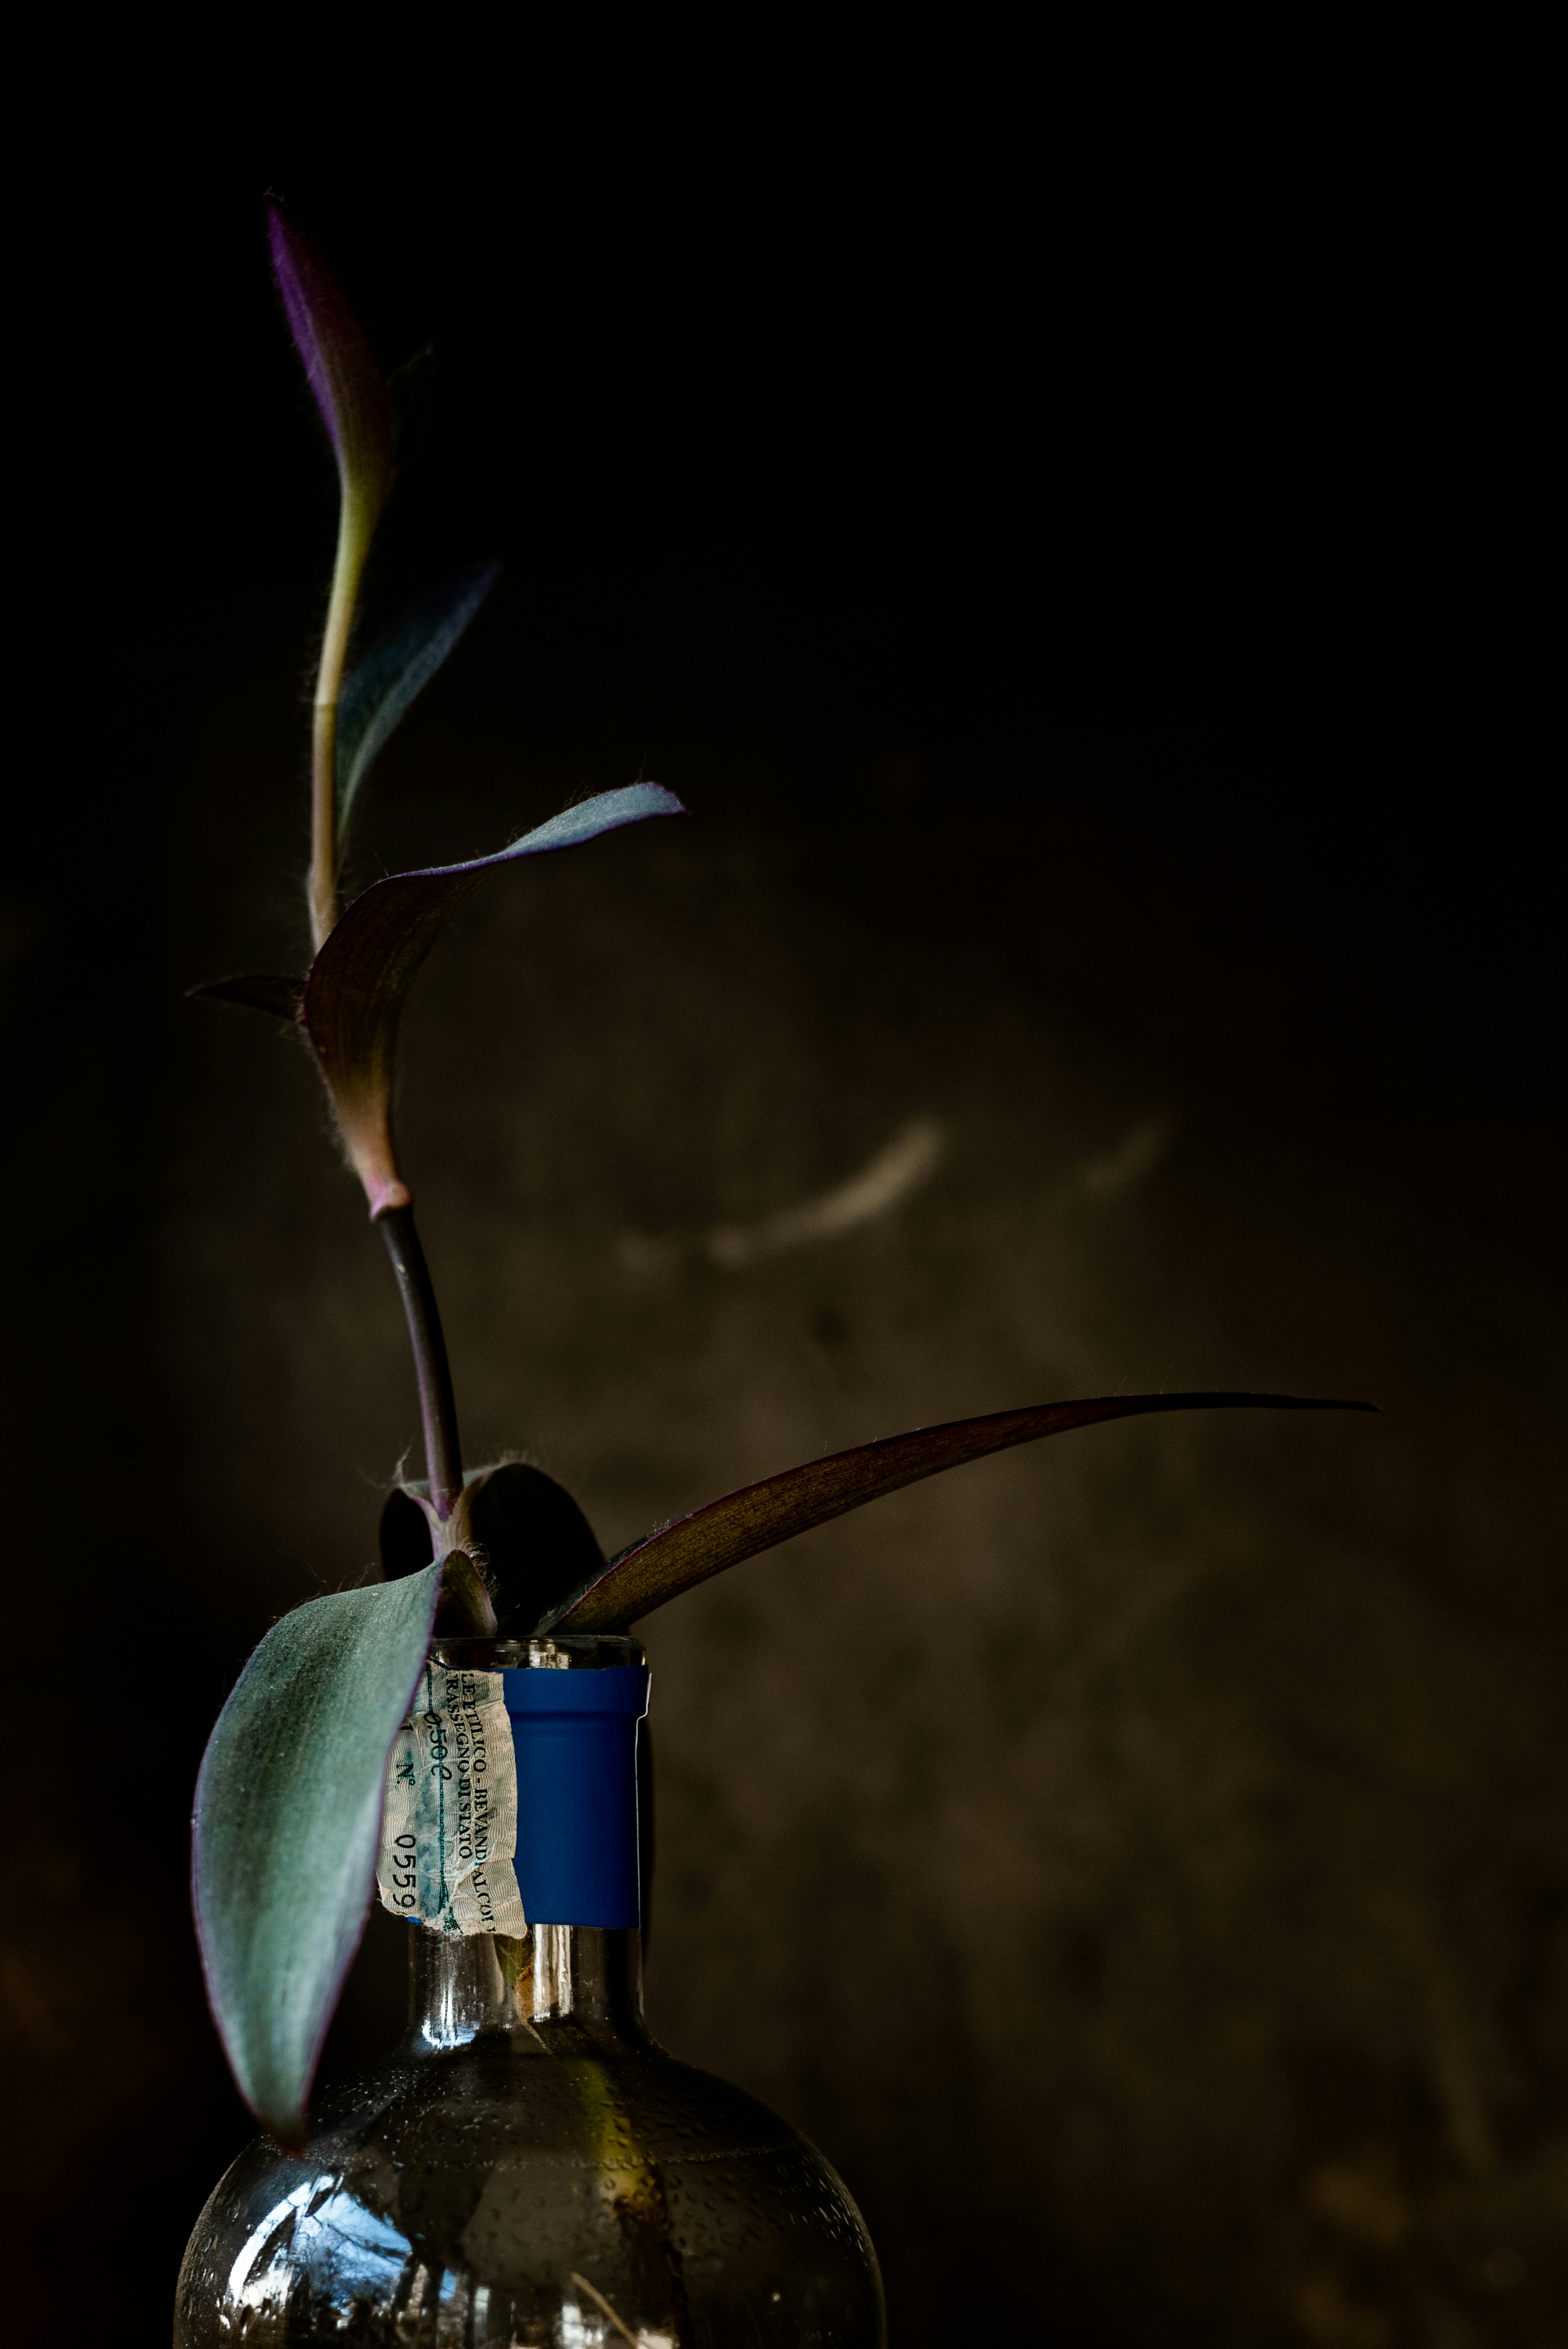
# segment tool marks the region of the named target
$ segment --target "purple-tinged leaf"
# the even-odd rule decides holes
[[[387,740],[459,640],[498,575],[499,565],[490,564],[448,587],[420,608],[397,632],[367,657],[345,683],[339,705],[335,746],[338,838],[340,844],[346,835],[359,789]]]
[[[799,1534],[913,1482],[996,1452],[1078,1427],[1140,1414],[1208,1409],[1371,1412],[1377,1407],[1364,1402],[1239,1392],[1202,1392],[1103,1398],[1029,1407],[914,1431],[826,1456],[726,1495],[649,1535],[620,1555],[574,1596],[542,1619],[539,1630],[621,1631],[647,1613],[723,1570]]]
[[[393,478],[394,419],[388,392],[367,338],[320,255],[273,199],[268,204],[268,235],[275,277],[294,340],[337,459],[341,494],[336,552],[323,636],[313,710],[311,858],[306,887],[313,942],[318,948],[337,919],[339,872],[337,720],[343,677],[365,564]]]
[[[443,1585],[443,1561],[401,1581],[318,1598],[274,1624],[248,1662],[214,1727],[200,1772],[193,1820],[192,1881],[197,1926],[211,2006],[238,2086],[259,2120],[286,2147],[304,2143],[309,2092],[325,2032],[361,1934],[374,1883],[387,1756],[418,1685]]]
[[[304,981],[277,975],[244,974],[201,984],[186,989],[186,999],[202,998],[232,1002],[263,1011],[291,1023],[298,1020],[304,995]]]
[[[384,503],[392,475],[393,420],[386,383],[368,340],[322,257],[274,199],[268,203],[268,238],[274,275],[293,338],[333,447],[346,504],[357,509],[366,535]]]
[[[441,926],[487,873],[528,858],[580,844],[613,830],[654,817],[684,813],[680,801],[658,785],[644,782],[596,795],[559,814],[493,855],[449,866],[397,874],[372,885],[345,912],[318,951],[307,978],[302,1017],[320,1062],[349,1160],[364,1185],[373,1216],[410,1203],[397,1166],[390,1117],[396,1031],[402,1004]]]
[[[379,1526],[382,1568],[388,1580],[420,1571],[430,1561],[438,1538],[461,1545],[481,1574],[501,1638],[526,1639],[542,1616],[603,1568],[603,1554],[580,1506],[564,1488],[534,1466],[513,1461],[465,1473],[463,1491],[443,1528],[431,1507],[424,1482],[396,1487],[387,1496]]]

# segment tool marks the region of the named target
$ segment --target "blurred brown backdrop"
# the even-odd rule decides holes
[[[301,1053],[260,1020],[180,1000],[186,983],[301,954],[302,690],[329,523],[328,481],[263,278],[254,198],[275,178],[329,250],[391,361],[437,329],[443,401],[383,548],[372,625],[479,554],[508,557],[502,589],[383,766],[361,869],[487,849],[582,789],[649,772],[686,798],[692,817],[492,882],[423,978],[407,1031],[402,1133],[451,1342],[469,1458],[520,1447],[578,1494],[607,1547],[737,1483],[902,1426],[1062,1395],[1216,1385],[1371,1396],[1383,1421],[1166,1423],[1087,1432],[926,1485],[749,1565],[652,1619],[661,1816],[651,2014],[666,2044],[769,2099],[827,2149],[862,2203],[885,2262],[895,2342],[1542,2349],[1568,2330],[1568,1722],[1564,1716],[1557,906],[1539,797],[1554,722],[1526,527],[1427,368],[1449,324],[1417,257],[1392,309],[1334,262],[1363,248],[1329,217],[1279,217],[1268,285],[1241,225],[1192,252],[1102,220],[1080,282],[1030,207],[947,205],[939,165],[893,218],[846,184],[837,216],[692,211],[552,243],[515,186],[334,169],[287,139],[206,162],[178,286],[150,288],[100,221],[81,266],[129,337],[124,439],[72,492],[106,519],[94,577],[25,647],[21,699],[55,714],[24,766],[5,913],[17,1704],[4,1966],[9,2289],[18,2338],[47,2339],[51,2277],[95,2266],[117,2293],[117,2338],[159,2340],[184,2231],[246,2129],[207,2026],[183,1895],[185,1815],[205,1730],[250,1645],[281,1609],[370,1573],[379,1496],[417,1431],[393,1295]],[[375,1920],[327,2055],[361,2062],[398,2028],[402,1936]],[[172,347],[228,406],[172,414],[157,367]],[[562,252],[603,260],[615,296],[597,311]]]

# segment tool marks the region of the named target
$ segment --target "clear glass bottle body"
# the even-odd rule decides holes
[[[521,1940],[453,1938],[411,1924],[411,2035],[395,2054],[318,2103],[307,2149],[294,2157],[260,2137],[232,2166],[197,2221],[179,2278],[175,2349],[216,2349],[216,2344],[407,2344],[415,2349],[882,2349],[885,2333],[876,2259],[854,2204],[829,2164],[803,2137],[750,2096],[666,2055],[644,2023],[638,1932],[540,1924]],[[514,1648],[461,1643],[469,1665],[520,1661]],[[631,1651],[632,1642],[557,1643]]]

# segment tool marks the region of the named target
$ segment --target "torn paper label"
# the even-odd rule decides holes
[[[397,1734],[390,1752],[377,1877],[382,1905],[395,1913],[453,1935],[492,1933],[519,1937],[527,1930],[514,1868],[518,1811],[515,1754],[501,1673],[427,1664],[416,1692],[415,1709]]]

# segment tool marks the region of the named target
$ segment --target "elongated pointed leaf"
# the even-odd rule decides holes
[[[343,688],[338,712],[335,754],[339,841],[346,837],[359,789],[387,740],[462,636],[499,573],[493,564],[460,580],[429,601],[355,671]]]
[[[336,457],[344,495],[366,533],[373,526],[392,481],[393,415],[385,382],[369,341],[320,254],[274,199],[268,204],[268,237],[273,270],[291,334]]]
[[[453,865],[397,874],[371,885],[347,908],[317,953],[306,982],[303,1018],[322,1067],[349,1160],[365,1185],[373,1216],[410,1201],[398,1170],[391,1123],[391,1092],[397,1026],[404,999],[442,926],[487,873],[531,857],[580,844],[610,831],[657,816],[684,813],[680,801],[656,784],[644,782],[596,795],[563,812],[493,855]]]
[[[326,2028],[360,1936],[373,1888],[387,1752],[408,1707],[428,1645],[444,1569],[438,1561],[405,1580],[316,1599],[284,1617],[260,1643],[219,1717],[201,1767],[193,1822],[192,1880],[197,1925],[211,2009],[238,2085],[258,2118],[284,2146],[303,2143],[309,2091]]]
[[[1368,1412],[1376,1407],[1363,1402],[1238,1392],[1202,1392],[1094,1399],[1035,1406],[918,1430],[820,1458],[719,1498],[653,1534],[620,1555],[573,1599],[542,1619],[540,1630],[615,1631],[729,1567],[909,1484],[990,1454],[1084,1425],[1148,1413],[1211,1409]]]
[[[201,998],[233,1002],[290,1022],[298,1020],[304,992],[304,981],[274,974],[241,974],[205,983],[186,989],[187,999]]]

